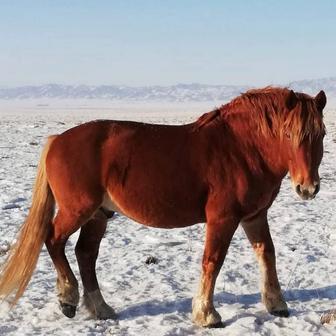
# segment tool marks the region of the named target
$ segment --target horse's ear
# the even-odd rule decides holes
[[[298,98],[294,91],[292,90],[290,90],[289,94],[286,101],[286,108],[287,106],[288,110],[290,110],[294,109],[298,102]]]
[[[327,101],[327,98],[325,93],[322,89],[316,96],[315,99],[315,103],[319,111],[322,111],[326,105]]]

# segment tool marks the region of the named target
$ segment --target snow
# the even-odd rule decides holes
[[[260,302],[259,281],[259,270],[252,250],[241,228],[237,230],[217,282],[215,294],[215,305],[226,325],[225,329],[200,329],[191,323],[191,300],[197,288],[200,273],[204,236],[204,223],[189,228],[169,230],[147,228],[119,215],[109,223],[108,230],[102,242],[97,267],[97,272],[103,294],[107,302],[113,306],[119,315],[118,321],[100,321],[92,319],[81,304],[74,319],[68,319],[60,312],[55,291],[56,273],[47,252],[43,247],[35,273],[24,295],[14,309],[10,311],[7,302],[0,304],[0,335],[194,335],[336,335],[336,323],[322,326],[319,319],[323,312],[336,306],[335,258],[336,254],[336,173],[336,109],[329,105],[324,113],[328,133],[325,139],[325,152],[320,171],[321,179],[321,191],[315,200],[306,202],[299,200],[292,190],[289,179],[285,179],[280,193],[269,213],[270,227],[276,249],[278,276],[291,312],[290,318],[282,318],[269,315]],[[4,261],[10,246],[29,209],[33,182],[40,151],[47,135],[58,133],[82,122],[98,118],[127,119],[150,122],[178,124],[191,121],[201,114],[212,109],[215,104],[206,102],[177,104],[100,102],[96,101],[40,101],[0,101],[0,191],[0,264]],[[79,274],[73,250],[78,234],[73,234],[67,247],[67,255],[78,280]],[[147,257],[156,257],[157,263],[146,264]]]

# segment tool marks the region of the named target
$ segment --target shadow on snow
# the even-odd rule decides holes
[[[171,301],[150,300],[128,307],[121,311],[120,310],[118,315],[120,320],[124,320],[131,319],[146,315],[149,316],[154,316],[172,313],[187,314],[191,312],[191,305],[192,299],[188,298]],[[284,291],[284,297],[288,303],[295,301],[304,302],[308,302],[315,299],[322,300],[324,299],[335,300],[335,307],[336,305],[336,285],[321,288],[303,289],[295,289]],[[223,304],[231,304],[235,303],[241,304],[243,308],[247,309],[256,304],[260,303],[261,297],[259,293],[239,295],[235,295],[227,292],[218,293],[214,298],[214,302],[217,302],[216,306]],[[297,315],[307,311],[290,310],[291,314]],[[257,315],[246,312],[246,314],[239,314],[240,317],[253,316],[257,317]],[[225,322],[226,325],[230,324],[237,319],[237,317]],[[265,310],[265,320],[273,318],[270,314],[268,319],[267,314]],[[323,311],[316,311],[317,313],[321,313]]]

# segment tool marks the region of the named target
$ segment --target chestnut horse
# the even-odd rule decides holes
[[[206,235],[200,286],[192,304],[192,316],[195,323],[201,326],[214,326],[220,324],[221,318],[213,304],[215,281],[222,265],[234,232],[241,223],[256,253],[262,276],[262,300],[269,312],[275,315],[288,316],[288,309],[281,292],[276,272],[274,248],[268,227],[267,212],[278,193],[283,178],[289,172],[295,190],[303,200],[313,199],[319,190],[318,168],[322,159],[325,128],[322,119],[322,111],[326,103],[324,91],[313,97],[284,88],[267,87],[263,89],[250,90],[221,107],[203,115],[194,123],[178,126],[156,125],[126,121],[114,121],[104,120],[89,122],[73,128],[59,135],[50,137],[42,153],[30,211],[16,243],[2,272],[0,283],[0,296],[6,297],[15,293],[12,303],[16,303],[28,284],[44,242],[57,270],[57,289],[62,312],[69,317],[74,317],[79,300],[78,284],[65,255],[65,245],[70,235],[81,229],[75,250],[83,283],[85,304],[100,319],[116,318],[115,312],[103,299],[96,277],[95,266],[100,243],[106,229],[107,221],[116,211],[145,225],[160,228],[178,228],[206,222]],[[59,210],[54,218],[55,203]]]

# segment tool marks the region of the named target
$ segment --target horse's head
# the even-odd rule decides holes
[[[290,92],[286,104],[288,111],[286,119],[284,122],[283,143],[287,153],[288,167],[294,189],[303,200],[313,199],[320,189],[320,180],[318,170],[323,154],[323,140],[325,133],[322,111],[326,104],[326,96],[324,91],[320,91],[315,97],[311,97],[305,94]]]

